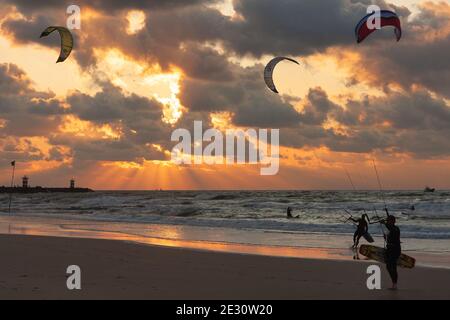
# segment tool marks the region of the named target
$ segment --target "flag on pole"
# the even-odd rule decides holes
[[[16,162],[15,160],[11,162],[12,170],[11,187],[11,191],[9,197],[9,203],[8,212],[10,215],[11,211],[12,194],[12,189],[14,185],[14,181],[15,167]]]

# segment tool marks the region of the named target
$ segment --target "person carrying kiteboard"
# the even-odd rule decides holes
[[[398,276],[397,269],[397,263],[401,253],[400,229],[396,224],[396,220],[395,216],[390,215],[386,207],[385,212],[386,210],[387,215],[386,220],[379,221],[385,226],[388,231],[387,235],[384,235],[386,243],[385,259],[386,263],[386,267],[390,276],[392,281],[392,285],[391,289],[396,291],[397,287]]]

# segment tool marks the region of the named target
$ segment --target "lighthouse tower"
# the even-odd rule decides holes
[[[70,189],[75,189],[75,180],[72,178],[70,181]]]
[[[23,176],[22,181],[22,188],[28,188],[28,186],[29,178],[27,176]]]

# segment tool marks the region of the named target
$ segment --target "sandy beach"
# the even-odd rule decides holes
[[[417,267],[411,270],[399,269],[400,290],[394,292],[386,289],[389,283],[387,274],[382,266],[382,290],[368,290],[366,284],[368,261],[340,261],[313,259],[289,258],[227,253],[137,244],[124,241],[14,235],[0,235],[0,255],[2,259],[0,265],[0,299],[450,299],[450,270],[446,269]],[[80,266],[82,274],[82,290],[69,291],[66,287],[66,267],[74,264]]]

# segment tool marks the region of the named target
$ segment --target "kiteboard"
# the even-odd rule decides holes
[[[370,245],[361,245],[359,251],[359,253],[365,256],[371,260],[379,261],[380,262],[385,263],[385,256],[386,250],[383,248],[378,247]],[[397,265],[404,268],[414,268],[415,264],[415,260],[414,258],[404,254],[401,254],[398,260]]]
[[[369,232],[367,232],[363,234],[363,236],[366,241],[370,243],[373,243],[374,241],[373,237],[371,236]]]

